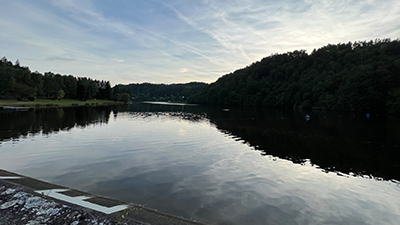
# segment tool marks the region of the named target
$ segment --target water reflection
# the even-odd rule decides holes
[[[400,121],[395,117],[382,116],[373,120],[365,119],[365,115],[345,113],[310,113],[312,119],[305,121],[303,112],[272,111],[259,109],[252,111],[239,109],[229,111],[229,115],[222,111],[210,111],[209,116],[211,121],[223,132],[231,134],[252,146],[256,149],[262,151],[262,155],[270,155],[289,160],[295,163],[303,163],[308,161],[327,171],[333,171],[347,174],[372,176],[378,179],[393,179],[400,180],[400,165],[397,161],[400,157],[399,129]]]
[[[58,108],[38,109],[34,109],[27,111],[10,111],[0,110],[0,142],[12,139],[17,139],[21,137],[32,136],[40,134],[48,134],[60,131],[61,130],[69,130],[75,127],[84,128],[91,125],[107,124],[110,116],[111,111],[111,107],[79,107],[75,108]]]
[[[207,120],[213,124],[222,132],[253,147],[264,155],[290,160],[294,163],[302,164],[308,162],[327,171],[337,172],[339,175],[348,174],[352,175],[371,176],[375,178],[389,180],[393,179],[400,180],[400,165],[398,161],[400,154],[399,148],[400,144],[400,122],[397,118],[383,115],[379,116],[375,115],[368,119],[363,114],[314,112],[307,112],[310,117],[309,122],[303,118],[307,113],[296,111],[282,111],[263,109],[254,109],[232,108],[228,110],[217,107],[206,107],[183,105],[132,104],[109,107],[87,107],[33,110],[21,112],[0,111],[0,142],[30,135],[47,134],[61,130],[68,130],[75,127],[86,127],[90,125],[96,125],[107,124],[112,111],[115,118],[120,115],[134,117],[152,118],[165,117],[196,122]]]
[[[364,115],[307,112],[311,120],[305,121],[306,112],[252,109],[181,106],[133,104],[113,107],[41,110],[11,114],[1,114],[1,129],[3,139],[10,139],[35,131],[49,134],[20,140],[17,145],[9,141],[0,142],[0,165],[5,169],[50,182],[132,203],[144,204],[163,212],[194,219],[209,224],[380,224],[398,224],[400,200],[394,197],[400,194],[399,184],[388,181],[379,181],[357,177],[346,178],[330,173],[322,173],[318,166],[328,171],[357,172],[361,174],[379,174],[386,179],[396,178],[396,152],[392,152],[399,136],[399,121],[395,118],[373,115],[367,120]],[[20,128],[19,133],[7,131]],[[382,147],[382,143],[393,148]],[[54,136],[49,133],[58,131]]]

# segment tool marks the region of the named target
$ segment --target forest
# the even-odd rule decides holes
[[[42,74],[38,72],[31,72],[28,67],[21,66],[18,59],[14,64],[3,57],[0,62],[0,99],[12,99],[33,101],[37,98],[56,99],[61,99],[65,98],[82,100],[83,101],[93,99],[103,99],[127,102],[131,100],[138,101],[163,101],[186,102],[187,97],[198,92],[207,86],[207,83],[193,82],[185,84],[152,84],[148,83],[123,85],[119,84],[112,88],[109,81],[101,81],[83,77],[75,77],[72,75],[62,75],[49,72]]]
[[[198,82],[189,82],[191,83],[177,84],[167,84],[135,83],[130,84],[126,85],[117,85],[114,89],[115,92],[124,92],[129,93],[134,101],[160,101],[183,102],[187,102],[187,98],[195,94],[204,89],[207,85],[206,83]]]
[[[33,100],[37,98],[60,99],[64,98],[84,100],[95,99],[105,99],[119,101],[160,101],[185,102],[199,104],[248,106],[259,106],[279,108],[292,108],[346,111],[385,111],[391,113],[400,113],[400,40],[377,39],[376,40],[331,44],[315,49],[309,54],[304,50],[298,50],[281,54],[274,54],[267,57],[246,67],[225,75],[209,85],[201,82],[194,82],[183,84],[168,84],[134,83],[126,85],[119,84],[112,88],[109,81],[94,80],[90,78],[56,74],[49,72],[42,74],[38,72],[31,72],[28,67],[21,66],[18,59],[14,64],[3,57],[0,62],[0,99]]]
[[[248,106],[260,106],[286,108],[316,109],[350,111],[385,111],[393,113],[400,113],[400,40],[377,39],[373,41],[364,41],[333,44],[329,44],[318,49],[314,49],[311,54],[307,54],[305,50],[298,50],[281,54],[274,54],[265,58],[246,67],[220,77],[219,79],[188,99],[188,103]]]
[[[49,72],[42,74],[38,72],[31,72],[29,68],[21,66],[18,59],[14,64],[3,57],[0,62],[0,99],[13,99],[34,101],[35,98],[61,99],[63,98],[84,100],[95,99],[106,99],[111,100],[113,92],[109,81],[104,81],[94,80],[84,77],[75,77],[71,75],[62,75]]]

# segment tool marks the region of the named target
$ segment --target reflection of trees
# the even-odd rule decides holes
[[[191,122],[200,122],[206,120],[208,121],[205,114],[197,114],[185,112],[130,112],[129,116],[134,117],[147,118],[149,119],[154,118],[158,118],[160,117],[164,119],[167,118],[172,119],[185,120]]]
[[[108,123],[111,111],[116,115],[120,112],[128,113],[132,116],[155,118],[159,116],[181,119],[194,122],[202,121],[207,117],[221,132],[229,134],[261,151],[261,155],[267,155],[290,160],[295,163],[302,163],[308,160],[313,164],[327,171],[350,173],[400,180],[400,166],[398,162],[400,157],[400,142],[398,138],[400,134],[399,120],[392,117],[375,117],[367,120],[364,115],[355,115],[348,113],[339,114],[335,113],[310,113],[311,121],[305,121],[304,117],[305,113],[293,111],[282,111],[259,109],[240,109],[234,108],[229,111],[214,107],[157,105],[143,104],[134,104],[109,107],[86,107],[55,109],[41,109],[22,112],[16,112],[0,111],[0,141],[18,138],[22,136],[33,135],[41,133],[47,134],[61,130],[68,130],[75,127],[85,127],[92,124]]]
[[[336,114],[316,114],[312,116],[312,120],[307,122],[303,119],[303,115],[299,113],[290,113],[284,112],[255,110],[254,111],[225,112],[221,111],[209,112],[210,119],[221,132],[228,133],[251,145],[256,149],[262,151],[262,155],[269,155],[290,160],[295,163],[302,163],[308,160],[313,164],[327,171],[331,171],[359,175],[370,175],[383,178],[400,180],[400,167],[398,160],[400,156],[399,143],[394,134],[399,132],[399,128],[390,127],[395,118],[386,118],[374,121],[370,121],[361,116],[355,117],[349,114],[344,114],[340,117]]]
[[[130,105],[118,105],[113,108],[113,113],[116,114],[119,112],[130,112],[132,116],[139,117],[164,116],[185,120],[193,122],[198,122],[205,119],[206,117],[205,109],[203,107],[187,105],[171,105],[165,104],[167,105],[155,104],[144,104],[138,103]]]
[[[40,133],[47,134],[61,130],[68,130],[76,126],[81,127],[85,127],[92,124],[97,124],[108,123],[109,117],[112,109],[108,107],[78,107],[76,108],[64,108],[40,109],[18,112],[0,111],[0,141],[19,138],[20,136],[35,135]]]
[[[262,155],[268,155],[290,160],[295,163],[302,163],[308,160],[313,164],[327,171],[340,172],[348,174],[352,173],[356,175],[370,175],[383,178],[400,180],[400,165],[397,161],[400,157],[400,140],[398,140],[400,129],[396,124],[400,123],[396,118],[383,116],[367,120],[364,115],[345,113],[341,114],[335,113],[311,113],[311,121],[305,121],[304,117],[305,113],[297,111],[259,109],[251,108],[232,108],[228,110],[218,107],[186,107],[165,105],[135,104],[121,111],[132,111],[138,113],[154,113],[167,112],[172,116],[180,118],[184,115],[191,115],[187,118],[206,117],[222,132],[229,134],[247,143],[260,151]]]

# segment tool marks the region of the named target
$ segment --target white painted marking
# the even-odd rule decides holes
[[[22,179],[22,177],[12,176],[0,176],[0,179]]]
[[[92,198],[92,197],[85,196],[71,197],[57,192],[61,192],[68,191],[68,189],[51,189],[49,190],[41,190],[35,191],[35,192],[64,201],[77,205],[91,209],[97,211],[107,214],[109,214],[123,210],[127,209],[129,205],[119,205],[111,207],[107,207],[98,205],[90,202],[84,201],[84,200]]]

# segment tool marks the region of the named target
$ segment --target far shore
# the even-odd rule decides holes
[[[88,106],[95,106],[114,105],[125,104],[122,102],[117,102],[110,100],[95,100],[95,99],[83,101],[72,99],[53,100],[49,99],[37,99],[33,101],[24,101],[10,100],[0,99],[0,107],[8,106],[13,107],[18,107],[41,108],[64,107]]]

